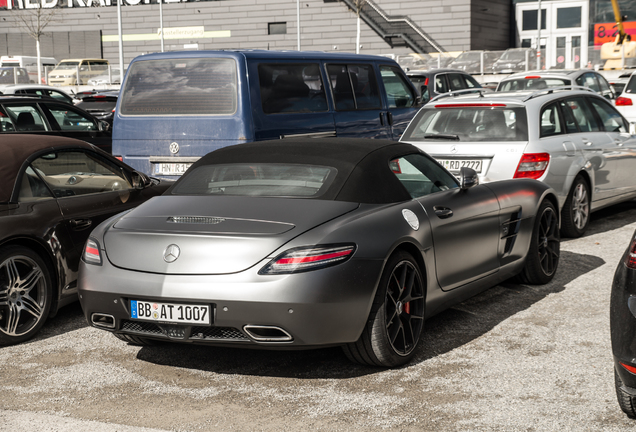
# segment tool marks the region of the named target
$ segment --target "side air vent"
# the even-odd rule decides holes
[[[519,229],[520,225],[520,212],[515,212],[511,214],[509,221],[503,223],[502,228],[502,235],[501,239],[505,240],[505,244],[503,256],[510,254],[514,245]]]
[[[225,220],[224,218],[216,217],[210,217],[188,216],[178,216],[172,217],[172,216],[167,218],[167,222],[172,223],[195,224],[218,224],[224,222]]]

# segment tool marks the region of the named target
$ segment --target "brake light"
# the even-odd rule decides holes
[[[506,104],[492,103],[465,103],[463,104],[453,104],[435,105],[435,108],[450,108],[481,107],[506,107]]]
[[[355,249],[355,245],[349,244],[347,245],[311,246],[291,249],[283,253],[271,261],[258,272],[262,275],[269,274],[282,274],[303,272],[327,267],[345,262],[352,256]]]
[[[621,362],[621,367],[622,365],[625,369],[634,374],[636,374],[636,367],[630,366]]]
[[[634,104],[633,103],[632,99],[624,97],[618,97],[615,101],[615,105],[618,106],[631,106]]]
[[[636,269],[636,238],[632,239],[632,240],[630,245],[628,254],[626,258],[625,264],[628,268],[632,269]]]
[[[429,80],[428,76],[427,78],[426,76],[424,83],[425,86],[428,86]]]
[[[396,159],[391,161],[390,160],[389,164],[391,171],[396,174],[400,174],[402,173],[401,168],[399,163],[399,159]]]
[[[539,76],[526,76],[525,79],[538,79],[542,77]]]
[[[551,156],[547,153],[527,153],[522,155],[522,156],[513,178],[523,178],[538,179],[543,175],[548,165]]]
[[[102,263],[100,250],[99,245],[97,241],[89,238],[86,243],[84,250],[83,256],[83,260],[88,264],[101,265]]]

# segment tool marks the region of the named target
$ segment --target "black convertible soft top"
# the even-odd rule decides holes
[[[384,140],[353,138],[286,138],[279,140],[261,141],[225,147],[205,155],[190,168],[189,172],[194,171],[198,166],[239,163],[283,163],[328,166],[338,169],[337,175],[327,192],[317,199],[377,204],[398,202],[410,200],[411,196],[390,169],[389,162],[393,159],[409,154],[422,153],[418,148],[410,144]],[[181,182],[181,178],[167,193],[169,194]]]

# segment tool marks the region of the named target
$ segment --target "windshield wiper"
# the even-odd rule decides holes
[[[444,139],[448,140],[459,141],[460,139],[458,135],[454,134],[424,134],[423,138],[426,139]]]

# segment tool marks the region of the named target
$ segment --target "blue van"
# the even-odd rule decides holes
[[[248,50],[242,51],[188,51],[158,53],[136,57],[129,66],[116,108],[113,129],[113,153],[135,169],[153,176],[176,178],[201,156],[224,146],[262,140],[298,136],[328,136],[380,138],[398,140],[418,108],[419,102],[414,87],[395,61],[379,56],[334,53]]]

